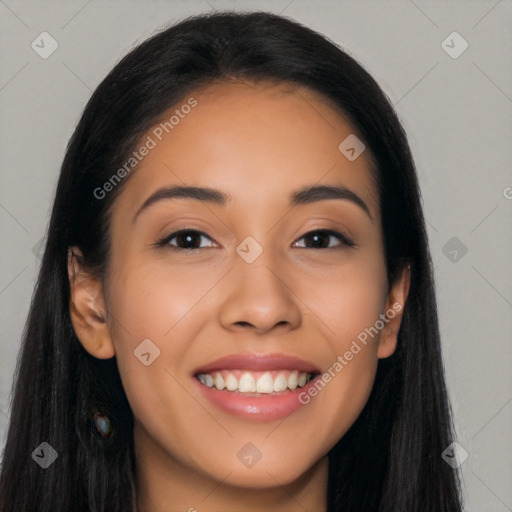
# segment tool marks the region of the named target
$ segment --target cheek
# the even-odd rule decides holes
[[[358,339],[364,339],[368,329],[375,325],[383,312],[386,301],[387,282],[385,265],[379,258],[374,257],[371,262],[358,261],[334,271],[328,275],[320,275],[316,281],[316,286],[312,286],[310,280],[302,283],[301,290],[297,293],[304,301],[306,307],[312,311],[311,322],[315,323],[329,341],[332,351],[337,354],[342,354],[349,349],[352,340]],[[376,350],[378,336],[367,336],[368,345]]]
[[[184,464],[194,464],[193,454],[182,448],[191,446],[189,435],[191,417],[197,425],[205,421],[204,411],[185,389],[190,385],[186,372],[180,372],[182,364],[190,358],[191,341],[197,336],[201,327],[198,317],[205,314],[200,302],[206,283],[191,272],[172,271],[157,264],[145,265],[140,261],[130,263],[126,260],[109,282],[110,293],[109,310],[113,319],[111,331],[123,387],[137,423],[142,427],[164,452],[172,453]]]
[[[313,388],[308,388],[308,394],[301,397],[305,404],[309,400],[314,409],[321,417],[322,421],[317,424],[316,435],[323,439],[323,446],[327,450],[340,440],[356,421],[367,402],[374,383],[377,364],[377,359],[371,347],[356,343],[348,350],[341,352],[326,369]],[[348,348],[346,344],[343,349]]]
[[[126,261],[123,266],[112,278],[110,284],[110,292],[109,310],[113,319],[114,340],[116,352],[123,353],[128,350],[133,351],[142,340],[149,338],[162,349],[180,351],[179,340],[173,339],[173,334],[179,329],[192,329],[199,324],[197,315],[201,308],[195,308],[215,281],[212,277],[201,273],[173,269],[166,265],[153,262],[149,264],[139,260],[132,263]]]
[[[311,403],[319,413],[323,415],[323,420],[319,425],[319,435],[327,440],[326,446],[337,441],[351,426],[359,415],[367,401],[373,385],[378,362],[377,351],[381,330],[380,314],[384,313],[387,283],[384,264],[377,260],[370,265],[352,265],[349,271],[341,271],[328,279],[322,279],[317,287],[304,287],[303,294],[306,304],[314,306],[312,320],[323,333],[329,348],[323,349],[325,356],[322,377],[311,393],[302,397],[305,403]]]
[[[119,369],[128,399],[136,416],[143,417],[153,416],[155,411],[167,408],[175,399],[180,385],[175,379],[176,367],[187,360],[192,341],[198,334],[202,324],[197,317],[202,315],[200,300],[204,294],[204,284],[190,282],[197,278],[190,273],[163,271],[158,264],[145,265],[140,260],[131,263],[127,259],[112,277],[109,283],[109,312],[111,319],[111,333]]]

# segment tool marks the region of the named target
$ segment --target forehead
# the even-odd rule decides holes
[[[125,186],[122,195],[133,209],[148,195],[160,186],[192,184],[222,189],[235,199],[242,197],[240,204],[248,204],[273,194],[277,197],[284,197],[282,193],[313,184],[336,183],[355,189],[364,197],[377,217],[378,203],[371,154],[365,150],[355,161],[349,161],[339,149],[339,144],[354,133],[354,129],[342,113],[326,98],[308,88],[292,84],[263,81],[258,83],[238,81],[211,84],[195,90],[161,115],[152,128],[141,138],[139,146],[150,140],[152,148],[137,165]]]

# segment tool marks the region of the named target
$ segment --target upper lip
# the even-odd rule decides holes
[[[312,363],[296,357],[275,353],[269,354],[234,354],[222,357],[210,363],[200,367],[194,371],[194,375],[224,370],[247,370],[251,371],[292,370],[297,370],[308,373],[320,373],[320,370]]]

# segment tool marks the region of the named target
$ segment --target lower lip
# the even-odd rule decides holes
[[[193,379],[199,387],[203,396],[216,406],[225,411],[235,416],[245,419],[256,421],[269,421],[278,420],[287,417],[305,405],[298,400],[301,393],[308,393],[308,389],[313,386],[318,376],[311,380],[304,386],[295,390],[291,390],[278,394],[254,394],[251,396],[237,392],[223,391],[203,385],[194,376]]]

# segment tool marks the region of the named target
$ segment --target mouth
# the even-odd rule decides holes
[[[193,375],[202,395],[216,407],[240,418],[259,421],[269,421],[286,417],[303,406],[298,396],[307,389],[320,374],[320,370],[309,362],[293,357],[276,354],[265,355],[243,354],[224,357],[196,370]]]
[[[227,370],[217,371],[210,373],[200,373],[195,376],[200,383],[208,387],[219,390],[247,395],[269,394],[273,394],[300,389],[303,387],[317,375],[309,372],[303,372],[296,369],[291,371],[285,369],[269,371],[252,371],[235,369],[233,370]]]

